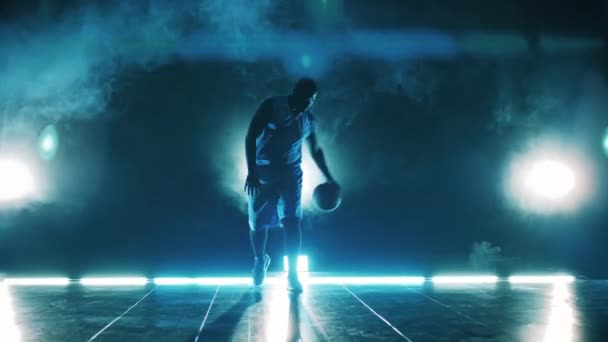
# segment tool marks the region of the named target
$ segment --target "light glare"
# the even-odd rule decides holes
[[[475,275],[471,276],[435,276],[431,278],[431,281],[436,284],[488,284],[495,283],[499,280],[496,276],[492,275]]]
[[[544,284],[567,283],[571,283],[575,281],[574,277],[570,275],[516,275],[514,276],[510,276],[508,279],[509,282],[515,284]]]
[[[596,172],[592,162],[586,157],[584,152],[578,149],[575,142],[564,142],[557,138],[541,138],[531,141],[529,150],[513,158],[507,170],[505,181],[505,188],[506,194],[515,206],[523,210],[545,215],[557,213],[573,213],[589,201],[596,190],[595,178]]]
[[[358,285],[420,285],[425,282],[425,278],[418,276],[392,277],[388,276],[373,276],[369,277],[307,277],[306,283],[311,284],[335,284]]]
[[[313,284],[317,285],[332,284],[357,285],[420,285],[425,282],[425,278],[420,276],[390,277],[391,276],[355,277],[311,276],[306,273],[300,274],[300,279],[303,284]],[[211,277],[189,278],[174,278],[155,278],[154,283],[158,285],[205,285],[209,286],[228,285],[252,285],[252,277]],[[285,276],[267,276],[263,284],[281,284],[286,282]]]
[[[603,139],[603,146],[604,152],[608,157],[608,128],[606,128]]]
[[[111,277],[105,278],[95,278],[89,277],[87,278],[83,278],[79,281],[81,285],[90,286],[127,286],[144,285],[148,282],[147,278],[143,277],[131,277],[109,278]]]
[[[17,342],[21,341],[21,333],[17,324],[16,323],[15,315],[12,302],[10,293],[7,284],[0,282],[0,336],[3,337],[2,341],[8,341]]]
[[[237,285],[252,285],[252,277],[202,277],[194,279],[197,285],[220,285],[224,286]],[[265,279],[265,283],[271,282],[270,276]]]
[[[555,283],[552,297],[551,310],[549,314],[547,326],[543,338],[543,342],[565,341],[572,341],[574,336],[574,324],[575,324],[573,308],[571,304],[571,290],[566,283]]]
[[[54,146],[54,142],[52,138],[53,137],[48,136],[44,138],[42,142],[42,148],[46,151],[50,151]]]
[[[529,171],[525,181],[525,186],[536,195],[550,199],[558,199],[562,198],[571,192],[575,185],[575,178],[574,174],[570,168],[564,164],[553,160],[542,160],[534,163]]]
[[[0,160],[0,201],[11,201],[23,198],[32,193],[34,189],[34,182],[33,177],[29,169],[23,163],[13,160]]]
[[[53,277],[49,278],[9,278],[4,280],[7,285],[20,286],[63,286],[68,285],[70,281],[69,278],[59,277]]]
[[[303,283],[312,284],[339,284],[362,285],[420,285],[426,281],[425,277],[419,276],[313,276],[305,271],[299,276]],[[248,285],[252,284],[252,277],[159,277],[149,280],[157,285]],[[515,275],[508,278],[509,282],[513,284],[568,284],[575,281],[575,277],[565,274],[556,275]],[[492,275],[466,275],[462,276],[435,276],[430,279],[434,284],[472,284],[495,283],[499,281],[499,277]],[[16,286],[62,286],[69,285],[71,279],[64,277],[52,277],[48,278],[5,278],[0,284]],[[144,285],[148,283],[148,279],[144,277],[114,277],[98,278],[89,277],[78,280],[81,285]],[[285,276],[267,276],[264,283],[271,284],[284,283]]]
[[[48,160],[54,159],[53,158],[57,152],[58,146],[58,135],[57,130],[52,124],[45,127],[40,134],[39,138],[38,147],[38,151],[43,160]]]
[[[196,278],[180,278],[175,277],[171,278],[154,278],[153,282],[157,285],[192,285],[196,284]]]

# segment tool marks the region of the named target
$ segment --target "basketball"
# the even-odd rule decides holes
[[[313,200],[316,206],[320,209],[324,211],[333,211],[340,205],[341,201],[341,197],[340,188],[336,184],[330,183],[322,183],[315,188],[313,192]]]

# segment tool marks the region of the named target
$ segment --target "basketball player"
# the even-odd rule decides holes
[[[250,124],[245,143],[248,174],[244,188],[249,197],[248,209],[251,245],[255,256],[253,271],[253,281],[256,286],[262,285],[271,259],[265,252],[268,227],[279,226],[283,227],[284,245],[288,261],[288,290],[301,293],[302,289],[297,272],[297,258],[300,252],[301,240],[300,222],[302,217],[301,198],[303,172],[301,167],[302,157],[302,142],[307,141],[313,159],[329,183],[337,185],[327,167],[323,151],[318,144],[315,132],[315,119],[309,110],[316,100],[318,89],[314,79],[302,78],[296,84],[291,94],[287,96],[276,96],[266,99],[257,110]]]

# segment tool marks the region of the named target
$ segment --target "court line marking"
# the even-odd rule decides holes
[[[425,294],[418,292],[420,295],[435,303],[440,305],[461,316],[477,324],[489,329],[489,327],[483,323],[455,309],[450,306],[439,301]]]
[[[307,301],[302,301],[303,306],[306,311],[308,317],[311,318],[313,325],[317,327],[320,331],[324,338],[328,341],[330,341],[330,339],[326,332],[321,323],[308,303],[308,299]]]
[[[301,307],[300,305],[299,309],[303,308],[306,314],[304,317],[308,318],[309,324],[312,323],[311,326],[314,329],[310,330],[314,332],[320,332],[327,342],[331,340],[325,331],[319,319],[312,309],[310,303],[310,297],[306,298],[306,300],[303,299],[303,294],[298,294],[296,300],[300,301]],[[300,322],[304,321],[300,316]],[[289,300],[293,300],[291,297]]]
[[[406,336],[389,322],[388,320],[383,317],[375,311],[362,300],[346,287],[346,286],[342,285],[343,288],[347,291],[360,302],[375,315],[383,321],[390,327],[400,336],[405,340],[409,342],[414,342]]]
[[[315,313],[311,306],[309,302],[311,298],[309,297],[305,299],[307,300],[301,300],[302,298],[301,296],[299,299],[302,304],[307,315],[306,316],[312,321],[313,327],[316,327],[321,333],[327,342],[331,340],[327,334],[327,333],[323,327],[323,325]]]
[[[88,340],[88,342],[92,341],[96,338],[106,330],[117,321],[125,315],[142,301],[156,289],[156,287],[153,288],[153,289],[146,294],[138,301],[130,307],[127,310],[117,317],[98,332],[92,337]]]
[[[417,293],[431,301],[442,306],[455,313],[491,331],[494,331],[494,329],[483,323],[457,310],[453,308],[449,305],[443,303],[427,295],[420,292]],[[506,337],[514,341],[519,340],[509,331],[501,329],[496,329],[506,335]]]
[[[211,309],[214,303],[216,297],[219,291],[220,287],[220,285],[218,285],[215,292],[211,302],[205,315],[200,327],[199,328],[198,333],[194,340],[194,342],[198,342],[200,335],[203,329],[205,323],[207,319]]]

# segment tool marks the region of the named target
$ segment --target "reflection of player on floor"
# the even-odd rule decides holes
[[[249,204],[248,208],[251,243],[255,257],[253,276],[255,285],[262,285],[270,260],[269,256],[265,254],[268,227],[282,225],[285,248],[288,259],[288,283],[291,290],[302,291],[297,272],[297,258],[299,254],[301,243],[300,221],[302,217],[301,201],[302,175],[301,165],[302,157],[302,144],[305,139],[308,143],[312,158],[330,183],[335,183],[327,167],[322,149],[318,145],[315,130],[315,119],[309,110],[317,97],[317,84],[311,79],[305,78],[299,80],[290,95],[270,97],[263,102],[252,119],[246,138],[246,153],[248,172],[245,189],[249,197]]]

